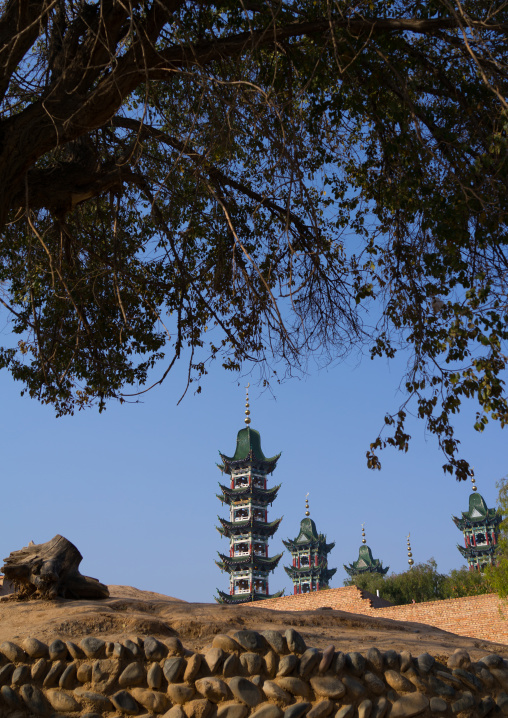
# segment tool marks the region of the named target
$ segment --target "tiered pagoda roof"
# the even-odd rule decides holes
[[[359,549],[359,554],[358,559],[348,566],[344,565],[346,572],[351,576],[366,573],[378,573],[384,576],[388,571],[390,567],[383,568],[382,563],[379,559],[373,559],[372,552],[368,545],[361,545]]]
[[[219,467],[225,474],[231,474],[233,469],[253,467],[259,469],[265,473],[272,473],[276,466],[277,462],[281,455],[280,453],[272,457],[267,458],[263,453],[261,447],[261,440],[259,432],[248,426],[238,432],[236,449],[233,457],[229,457],[219,452],[222,462]]]
[[[472,483],[472,492],[469,497],[469,509],[459,517],[451,516],[454,522],[464,535],[465,546],[456,545],[460,552],[467,561],[471,569],[482,571],[489,565],[496,565],[496,555],[499,550],[498,542],[500,530],[500,525],[503,519],[500,509],[488,508],[483,496],[478,493],[473,472],[471,479]]]
[[[489,545],[474,546],[464,547],[457,543],[457,548],[461,553],[464,558],[468,559],[472,557],[491,557],[493,558],[498,550],[498,545],[491,544]]]
[[[224,503],[230,505],[231,503],[238,502],[243,500],[252,499],[261,503],[270,504],[276,499],[281,484],[269,489],[262,489],[252,484],[244,487],[232,489],[221,484],[219,485],[223,495],[217,494],[217,497]]]
[[[224,604],[240,604],[258,600],[263,600],[271,598],[278,598],[284,595],[284,590],[268,595],[256,592],[245,594],[237,594],[231,595],[217,589],[218,597],[218,602]]]
[[[282,518],[269,522],[267,506],[276,499],[280,485],[271,488],[267,488],[267,474],[273,473],[280,455],[266,457],[261,448],[261,438],[259,432],[251,428],[248,388],[247,384],[245,420],[246,427],[238,432],[235,452],[232,457],[219,452],[223,463],[218,466],[222,472],[231,475],[231,486],[219,484],[221,494],[217,494],[218,499],[229,506],[229,520],[218,517],[220,524],[217,529],[221,535],[229,539],[229,555],[218,553],[217,567],[229,574],[229,594],[218,590],[217,603],[240,604],[282,595],[283,592],[269,595],[269,575],[277,566],[282,555],[268,557],[268,539],[276,532]]]
[[[320,590],[328,587],[328,582],[336,572],[335,568],[329,570],[327,554],[335,547],[335,542],[327,543],[325,536],[317,531],[316,524],[310,517],[308,498],[307,494],[305,505],[306,509],[305,516],[300,523],[300,530],[298,536],[294,539],[283,540],[285,547],[290,551],[293,561],[293,565],[284,567],[287,574],[292,580],[295,594]]]
[[[495,526],[499,525],[503,519],[500,509],[488,508],[482,495],[478,493],[471,493],[469,497],[469,508],[467,512],[462,512],[461,518],[452,516],[453,521],[461,531],[474,526],[487,524]]]
[[[248,519],[244,521],[230,522],[218,516],[219,521],[223,527],[216,527],[220,534],[227,537],[249,533],[260,536],[271,537],[277,530],[282,519],[282,517],[272,522],[266,523],[261,521],[255,520],[252,516]]]
[[[330,569],[327,568],[327,560],[321,559],[317,565],[297,567],[284,567],[285,571],[291,579],[294,582],[303,577],[313,580],[319,580],[326,584],[333,576],[337,570],[336,568]]]
[[[335,545],[335,541],[330,544],[326,543],[326,537],[322,534],[318,534],[315,522],[310,518],[304,518],[300,524],[300,532],[296,539],[292,540],[291,539],[283,540],[283,543],[290,552],[297,551],[305,546],[314,549],[320,548],[326,553],[330,552]]]
[[[247,556],[240,556],[236,557],[228,556],[219,553],[220,561],[216,561],[216,564],[220,569],[229,573],[241,571],[249,568],[254,570],[267,571],[274,571],[282,557],[282,553],[270,558],[251,554]]]

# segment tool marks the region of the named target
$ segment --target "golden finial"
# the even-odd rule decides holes
[[[472,491],[475,492],[477,491],[477,487],[475,483],[474,468],[475,467],[471,467],[471,475],[472,487]]]
[[[365,531],[364,527],[365,523],[364,521],[362,524],[362,544],[366,544]]]
[[[412,557],[412,554],[410,542],[410,533],[408,533],[407,539],[408,559],[409,568],[411,569],[414,563],[414,561]]]
[[[251,423],[250,415],[249,402],[249,393],[250,381],[245,388],[246,388],[246,409],[245,413],[246,417],[244,421],[247,426]]]
[[[306,494],[305,504],[306,510],[305,514],[307,517],[310,516],[309,505],[308,499],[309,493]]]

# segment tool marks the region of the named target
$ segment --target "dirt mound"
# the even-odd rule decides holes
[[[110,592],[110,596],[113,598],[127,598],[145,600],[176,601],[182,603],[188,603],[180,599],[149,591],[141,590],[130,586],[116,585],[109,585],[108,588]]]
[[[364,651],[373,645],[382,650],[410,650],[414,656],[427,651],[435,656],[447,657],[457,648],[464,648],[476,659],[487,653],[495,652],[508,657],[508,646],[460,636],[426,625],[358,615],[330,609],[298,612],[278,611],[252,607],[189,603],[170,597],[126,586],[109,586],[111,597],[101,601],[77,601],[60,599],[53,601],[0,602],[0,642],[7,640],[20,640],[30,635],[45,641],[55,638],[77,641],[87,635],[100,636],[106,640],[123,641],[132,635],[152,635],[162,637],[178,635],[186,647],[198,650],[211,643],[213,636],[246,628],[257,630],[273,629],[283,631],[292,625],[300,632],[308,645],[323,648],[333,643],[339,651]]]

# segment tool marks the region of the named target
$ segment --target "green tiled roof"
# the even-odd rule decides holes
[[[222,495],[216,495],[222,502],[226,502],[228,505],[232,502],[251,497],[266,505],[273,502],[276,498],[281,485],[280,484],[269,489],[262,489],[253,485],[232,489],[219,483],[219,486],[223,493]]]
[[[252,519],[239,522],[231,522],[219,517],[218,517],[221,527],[217,527],[217,530],[223,535],[229,538],[233,535],[248,533],[264,536],[271,536],[274,534],[282,520],[282,517],[272,522],[263,522]]]
[[[328,582],[336,572],[336,568],[329,569],[325,566],[322,565],[318,566],[308,566],[299,568],[291,567],[284,567],[284,569],[293,582],[299,578],[310,578],[317,579],[323,584]]]
[[[390,567],[383,568],[382,563],[379,559],[374,559],[370,547],[362,544],[359,549],[359,554],[358,559],[348,566],[344,565],[345,571],[351,576],[357,575],[361,573],[375,573],[386,574]]]
[[[465,547],[458,544],[457,547],[463,556],[468,559],[476,555],[493,555],[498,552],[499,546],[497,545],[492,544],[479,546],[473,546]]]
[[[275,570],[283,554],[279,554],[273,557],[269,558],[253,555],[241,557],[231,557],[218,553],[221,560],[215,562],[222,570],[230,573],[240,571],[246,568],[252,568],[262,572],[267,572]]]
[[[318,533],[315,523],[311,518],[305,517],[300,524],[300,531],[297,537],[294,539],[283,540],[283,543],[291,552],[306,548],[315,548],[319,547],[321,551],[328,553],[334,548],[335,542],[328,544],[326,542],[326,537],[322,534]]]
[[[235,454],[231,457],[226,456],[220,452],[222,460],[227,464],[251,460],[265,464],[275,464],[280,456],[280,454],[266,458],[261,448],[261,440],[259,432],[249,427],[247,427],[240,430],[237,435],[237,440]]]
[[[466,512],[462,512],[462,518],[452,516],[453,520],[460,530],[473,524],[479,524],[500,523],[502,519],[500,509],[488,508],[482,495],[478,493],[471,493],[469,497],[469,510]]]
[[[277,598],[284,595],[284,590],[268,595],[257,593],[253,591],[252,593],[231,595],[225,593],[217,589],[218,596],[215,599],[217,603],[226,604],[240,604],[255,601],[263,600],[271,598]]]

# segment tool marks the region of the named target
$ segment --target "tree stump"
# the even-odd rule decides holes
[[[53,539],[45,543],[36,545],[32,542],[26,547],[11,553],[0,570],[15,587],[16,591],[15,597],[19,600],[39,598],[44,599],[66,598],[79,599],[103,599],[109,596],[109,589],[96,579],[82,575],[78,569],[83,557],[76,547],[62,535],[56,535]]]

